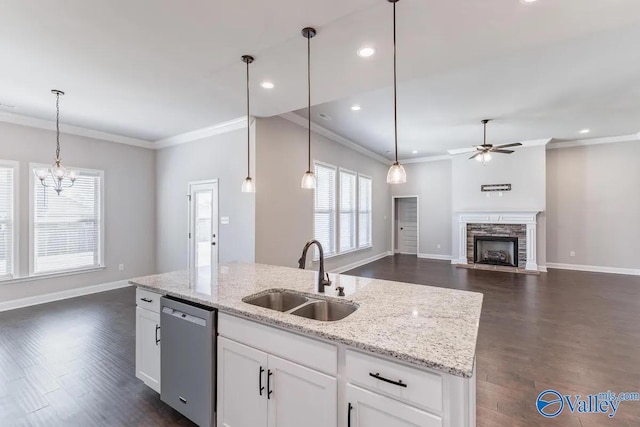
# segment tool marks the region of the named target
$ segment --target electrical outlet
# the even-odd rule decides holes
[[[574,251],[570,251],[570,255],[571,257],[575,257],[576,256],[576,252]]]
[[[125,269],[125,264],[119,264],[119,271],[124,271]]]

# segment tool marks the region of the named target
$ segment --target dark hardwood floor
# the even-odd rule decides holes
[[[555,389],[562,393],[586,395],[610,390],[617,392],[640,392],[640,277],[558,270],[537,276],[455,268],[449,262],[426,260],[410,256],[395,256],[386,258],[348,272],[348,274],[480,292],[484,294],[477,349],[477,427],[510,426],[566,426],[570,427],[613,426],[640,426],[640,402],[623,402],[614,419],[592,414],[572,415],[566,410],[555,419],[544,419],[535,408],[535,401],[539,393],[547,389]]]
[[[574,272],[557,270],[538,276],[460,269],[441,261],[419,260],[409,256],[396,256],[383,259],[349,272],[358,275],[481,292],[485,295],[479,334],[477,368],[477,415],[479,427],[498,426],[640,426],[640,402],[623,402],[614,420],[601,415],[571,415],[565,412],[552,421],[542,418],[535,409],[535,399],[542,390],[553,388],[564,393],[584,395],[604,391],[640,391],[640,277]],[[135,378],[135,300],[133,287],[114,291],[0,313],[0,426],[188,426],[192,424],[159,400],[159,396]]]

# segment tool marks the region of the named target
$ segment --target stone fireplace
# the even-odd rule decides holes
[[[537,212],[459,212],[458,216],[459,234],[459,247],[458,264],[472,264],[508,267],[515,269],[534,271],[538,271],[536,250]]]

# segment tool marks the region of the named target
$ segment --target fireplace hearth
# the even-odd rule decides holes
[[[518,237],[484,236],[474,236],[474,262],[478,264],[482,264],[513,267],[518,267]]]

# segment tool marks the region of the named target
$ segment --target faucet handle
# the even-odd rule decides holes
[[[325,284],[325,286],[330,286],[332,283],[329,277],[329,273],[325,273],[326,277]]]

